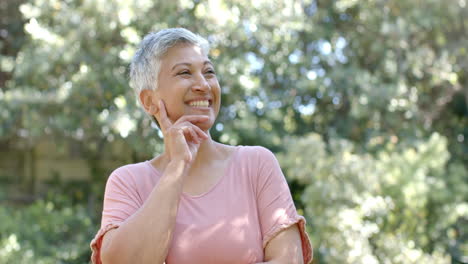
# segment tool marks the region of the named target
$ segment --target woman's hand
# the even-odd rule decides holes
[[[202,141],[208,139],[208,135],[193,123],[208,121],[209,117],[201,115],[185,115],[181,117],[173,123],[169,118],[163,101],[159,100],[159,108],[157,112],[156,117],[161,127],[164,138],[165,152],[168,153],[170,161],[174,161],[181,160],[186,162],[190,165],[195,159],[199,148]]]

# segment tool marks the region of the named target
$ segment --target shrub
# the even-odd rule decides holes
[[[85,206],[81,204],[73,205],[68,197],[61,195],[52,199],[48,198],[39,200],[27,206],[15,206],[9,205],[0,207],[0,263],[88,263],[90,256],[89,243],[94,234],[96,228]]]

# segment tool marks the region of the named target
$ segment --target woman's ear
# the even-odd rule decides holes
[[[148,114],[153,115],[157,113],[158,108],[157,103],[157,99],[155,94],[154,91],[146,89],[147,90],[142,90],[139,95],[140,99],[140,101],[142,104],[145,110]]]

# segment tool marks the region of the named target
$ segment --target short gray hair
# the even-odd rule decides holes
[[[168,49],[178,44],[185,43],[194,45],[200,47],[203,53],[207,55],[210,49],[208,41],[204,38],[184,28],[171,28],[167,29],[164,29],[157,32],[152,32],[145,36],[138,48],[132,60],[130,67],[130,84],[134,89],[139,101],[139,94],[142,90],[149,89],[153,90],[158,88],[158,77],[161,67],[161,60]]]

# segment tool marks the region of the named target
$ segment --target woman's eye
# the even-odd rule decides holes
[[[182,75],[189,74],[191,73],[188,71],[181,71],[183,72],[179,72],[178,75]]]
[[[214,70],[210,69],[205,72],[208,74],[216,74]]]

